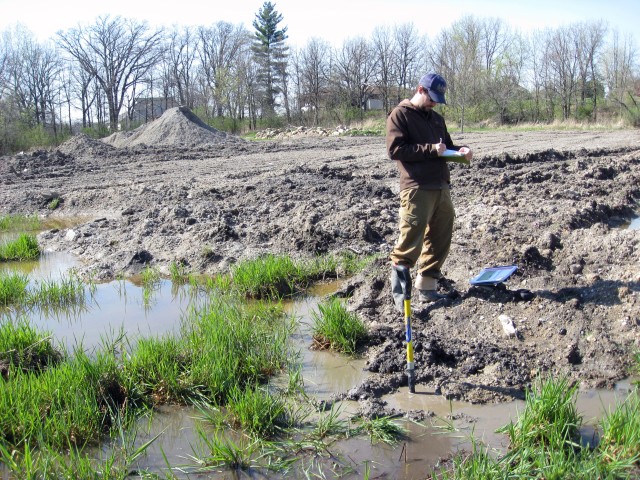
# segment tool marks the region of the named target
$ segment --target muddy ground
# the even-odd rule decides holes
[[[603,132],[574,131],[453,133],[455,143],[469,145],[476,151],[472,166],[452,165],[452,194],[457,213],[452,249],[439,286],[450,298],[422,306],[415,298],[413,320],[418,390],[475,402],[492,402],[520,398],[538,374],[566,374],[584,387],[608,387],[628,375],[632,349],[640,347],[640,231],[624,228],[640,209],[640,130]],[[71,252],[82,261],[82,273],[102,281],[137,272],[147,263],[166,273],[171,262],[183,262],[191,272],[213,273],[226,270],[232,263],[266,252],[300,255],[344,251],[386,256],[396,238],[398,180],[395,164],[386,157],[383,137],[290,135],[286,139],[250,142],[210,129],[185,110],[175,109],[133,134],[120,134],[101,141],[78,135],[55,150],[32,152],[0,159],[0,214],[20,213],[81,220],[77,226],[46,231],[38,236],[42,248]],[[370,405],[385,393],[406,385],[403,318],[392,308],[388,262],[379,259],[364,273],[346,281],[339,294],[350,297],[348,304],[370,326],[371,340],[365,351],[370,379],[346,392],[336,392],[336,397],[354,399]],[[514,264],[519,269],[502,290],[483,290],[468,283],[482,267]],[[508,316],[517,332],[507,336],[499,316]],[[49,209],[53,198],[61,199],[56,210]]]

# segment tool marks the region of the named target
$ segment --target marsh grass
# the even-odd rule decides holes
[[[0,232],[29,231],[38,231],[41,227],[41,222],[36,213],[32,215],[12,215],[0,216]]]
[[[247,305],[232,297],[221,293],[211,297],[207,303],[198,309],[192,309],[183,324],[181,337],[148,338],[140,340],[128,363],[125,367],[136,385],[143,389],[143,393],[159,402],[174,402],[183,404],[208,399],[225,404],[234,388],[259,383],[285,367],[289,351],[287,339],[292,327],[292,320],[284,316],[281,306],[274,306],[259,302]]]
[[[0,365],[4,365],[10,368],[14,368],[24,372],[38,372],[59,363],[62,358],[62,353],[51,343],[51,336],[47,333],[40,332],[31,326],[27,320],[21,318],[17,321],[5,320],[0,323]]]
[[[640,394],[636,388],[622,403],[617,405],[613,412],[608,412],[601,421],[603,433],[599,445],[599,449],[602,453],[604,460],[613,464],[635,464],[640,470]]]
[[[28,292],[27,299],[27,304],[43,307],[63,308],[73,306],[84,306],[86,295],[84,283],[76,274],[73,273],[58,280],[43,280],[35,282],[34,287]]]
[[[0,261],[18,261],[33,260],[39,258],[40,254],[40,250],[35,236],[30,234],[23,233],[18,236],[17,239],[5,242],[0,245]]]
[[[312,311],[313,331],[313,336],[316,348],[330,348],[344,353],[348,355],[355,355],[358,347],[367,337],[367,330],[363,323],[355,313],[347,311],[340,299],[334,297],[318,305],[318,311]]]
[[[374,257],[359,258],[350,251],[335,255],[328,255],[294,261],[290,256],[269,254],[260,256],[256,258],[240,262],[231,268],[229,283],[230,287],[249,298],[262,299],[278,299],[291,296],[304,290],[313,282],[324,279],[350,275],[361,269],[368,263],[372,261]]]
[[[231,276],[234,287],[250,298],[263,299],[276,298],[291,295],[298,290],[307,287],[309,279],[305,275],[302,266],[297,264],[288,256],[268,254],[252,260],[240,262],[231,268]]]
[[[472,438],[473,449],[469,455],[458,455],[450,468],[442,468],[430,478],[444,479],[498,479],[502,478],[527,479],[532,478],[559,479],[622,479],[635,478],[640,471],[640,415],[638,391],[633,391],[623,403],[617,406],[614,412],[607,415],[599,422],[603,433],[597,446],[583,444],[578,433],[583,420],[577,413],[575,402],[577,387],[570,385],[568,379],[538,379],[532,391],[528,392],[524,410],[516,420],[498,430],[508,435],[510,442],[509,452],[501,456],[491,452]]]
[[[235,421],[244,431],[261,438],[272,437],[288,425],[286,402],[282,397],[275,395],[260,385],[248,386],[243,389],[237,387],[231,391],[227,405],[227,410],[232,416]]]
[[[96,442],[99,437],[107,431],[113,420],[110,405],[120,405],[125,397],[120,387],[116,388],[101,381],[105,376],[105,372],[116,371],[113,363],[110,369],[104,358],[93,360],[78,352],[74,357],[63,360],[53,367],[39,372],[26,372],[10,367],[7,380],[0,391],[0,435],[2,442],[19,448],[31,439],[38,439],[42,443],[57,449],[67,448],[71,445],[82,446],[89,442]],[[108,395],[115,395],[111,399]]]
[[[14,475],[8,478],[25,479],[87,479],[124,480],[131,477],[135,462],[152,442],[148,442],[140,447],[134,448],[130,446],[113,451],[108,454],[100,454],[99,458],[94,458],[81,449],[72,446],[67,450],[62,452],[44,444],[38,444],[33,447],[28,441],[20,450],[10,450],[0,443],[0,463],[4,464],[6,471]],[[144,472],[137,470],[138,474],[142,476]]]
[[[533,391],[526,394],[525,410],[515,423],[511,423],[498,431],[508,434],[513,449],[525,449],[542,445],[561,449],[578,447],[580,439],[579,431],[582,421],[581,417],[578,413],[575,402],[578,388],[577,384],[572,386],[567,378],[555,379],[538,379]]]
[[[186,265],[180,262],[172,261],[169,267],[170,279],[174,284],[183,285],[189,282],[190,278],[191,278],[187,269]]]
[[[254,460],[260,451],[261,447],[261,442],[257,439],[242,438],[239,440],[234,440],[228,436],[219,431],[213,433],[207,432],[199,428],[197,431],[199,438],[208,452],[202,455],[197,454],[194,456],[202,466],[199,470],[201,472],[206,472],[213,468],[225,467],[233,471],[245,471],[255,464]]]
[[[58,280],[36,280],[30,287],[28,278],[25,274],[0,272],[0,306],[36,307],[58,309],[84,306],[86,302],[86,284],[73,272]]]
[[[355,421],[358,427],[353,434],[359,434],[365,431],[370,437],[372,444],[382,442],[391,445],[395,445],[401,440],[407,437],[408,430],[389,417],[381,417],[377,418],[356,418]]]
[[[150,306],[151,302],[153,299],[153,295],[159,287],[161,282],[161,277],[159,271],[156,269],[147,265],[141,272],[141,280],[143,301],[143,305],[146,307]]]
[[[16,304],[23,304],[27,297],[27,287],[29,280],[26,275],[18,273],[12,273],[0,272],[0,307],[5,307]]]
[[[128,362],[125,364],[126,372],[140,391],[141,395],[150,399],[153,404],[173,403],[188,404],[190,399],[195,399],[199,397],[198,386],[189,380],[189,370],[193,360],[192,356],[187,350],[185,343],[173,336],[165,336],[160,338],[142,338],[137,343],[136,348]]]

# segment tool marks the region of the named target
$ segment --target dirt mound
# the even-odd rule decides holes
[[[188,148],[210,144],[217,144],[233,142],[243,142],[240,138],[220,131],[206,124],[186,107],[176,107],[165,111],[161,117],[154,121],[143,125],[132,132],[118,132],[104,139],[103,142],[118,148],[130,147],[139,145]]]
[[[75,157],[87,156],[94,157],[102,157],[110,153],[113,149],[112,145],[107,145],[101,141],[90,137],[85,134],[81,133],[76,135],[75,135],[59,147],[57,150],[66,155],[71,155]]]

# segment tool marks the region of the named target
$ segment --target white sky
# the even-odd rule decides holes
[[[472,15],[477,18],[494,17],[502,18],[508,25],[525,33],[548,27],[556,27],[572,23],[602,19],[624,36],[632,34],[637,48],[640,37],[635,31],[640,27],[640,0],[442,0],[438,2],[427,0],[326,0],[311,2],[300,0],[272,0],[277,11],[283,15],[281,26],[288,26],[289,45],[302,47],[312,36],[324,39],[337,47],[347,38],[361,36],[368,38],[375,27],[413,23],[420,34],[434,35],[465,15]],[[80,25],[92,24],[98,16],[107,14],[148,21],[151,26],[167,26],[210,25],[220,21],[243,25],[253,31],[252,22],[265,0],[179,0],[175,2],[163,2],[159,0],[109,0],[103,1],[81,0],[0,0],[0,32],[13,28],[18,22],[25,26],[40,40],[53,39],[56,32]]]

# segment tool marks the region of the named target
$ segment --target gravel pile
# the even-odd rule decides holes
[[[102,141],[117,148],[131,147],[140,145],[189,148],[206,145],[234,142],[244,142],[240,138],[220,131],[206,124],[190,110],[185,107],[177,107],[166,110],[161,117],[130,132],[117,132]]]

